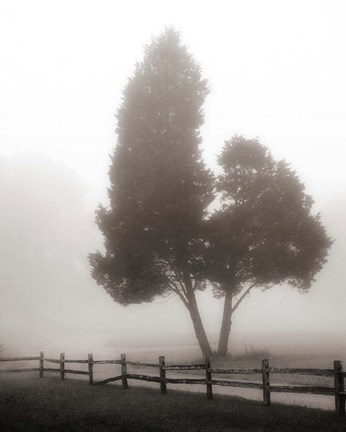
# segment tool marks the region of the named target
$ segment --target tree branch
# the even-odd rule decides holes
[[[187,292],[186,288],[181,280],[182,276],[178,274],[177,268],[176,270],[172,265],[172,270],[175,275],[175,278],[176,280],[179,284],[181,288],[181,290],[185,296],[187,296]],[[176,286],[175,283],[174,285]],[[177,286],[176,288],[178,289]]]
[[[179,297],[182,301],[187,308],[188,306],[188,302],[184,294],[185,293],[182,293],[178,287],[174,282],[170,282],[170,286],[172,291],[173,292],[179,296]]]
[[[255,283],[254,283],[250,285],[244,292],[236,302],[233,307],[232,310],[232,314],[235,311],[246,296],[255,285]]]
[[[195,291],[198,285],[199,281],[196,277],[194,280],[193,286],[193,290]]]

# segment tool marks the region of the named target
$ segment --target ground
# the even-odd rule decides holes
[[[0,431],[5,432],[56,431],[139,432],[173,432],[177,431],[196,432],[219,432],[223,431],[238,432],[251,431],[255,432],[274,431],[286,432],[321,431],[346,432],[346,418],[337,418],[334,412],[307,408],[274,404],[270,407],[264,407],[261,402],[251,401],[236,397],[218,395],[211,401],[206,399],[205,394],[198,394],[169,390],[166,395],[161,395],[158,389],[136,387],[131,381],[129,390],[123,390],[120,385],[90,386],[86,381],[67,379],[61,382],[57,377],[47,376],[43,379],[27,374],[12,374],[0,377]]]

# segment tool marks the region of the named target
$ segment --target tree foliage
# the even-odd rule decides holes
[[[218,161],[224,172],[216,179],[203,163],[199,147],[201,139],[199,130],[204,121],[203,104],[209,89],[199,67],[181,43],[179,35],[174,29],[168,29],[146,47],[143,61],[137,64],[135,72],[124,90],[122,103],[117,115],[118,124],[117,129],[118,141],[113,153],[110,170],[109,207],[99,206],[97,213],[97,223],[104,237],[105,253],[98,252],[89,255],[93,276],[117,302],[124,304],[150,302],[155,298],[172,292],[178,295],[189,311],[203,354],[210,354],[211,350],[199,312],[195,296],[196,289],[203,290],[209,282],[213,284],[215,297],[225,297],[224,313],[219,346],[220,354],[226,354],[232,315],[249,290],[256,286],[265,288],[285,282],[303,291],[308,290],[325,261],[331,243],[319,218],[311,213],[313,201],[305,192],[304,187],[295,173],[285,161],[275,161],[268,150],[256,140],[250,140],[237,136],[226,142]],[[222,197],[217,209],[210,215],[207,210],[217,195]]]
[[[179,33],[169,28],[146,48],[144,59],[137,67],[124,92],[122,104],[118,113],[118,142],[113,155],[110,173],[111,186],[109,190],[110,208],[100,207],[97,213],[97,223],[105,238],[105,255],[98,253],[89,256],[94,277],[117,302],[124,304],[151,301],[155,296],[174,291],[191,311],[189,303],[194,302],[194,288],[204,289],[202,260],[204,244],[201,234],[207,207],[213,199],[212,173],[206,169],[202,160],[199,145],[201,140],[199,130],[204,120],[202,106],[208,91],[207,82],[201,78],[200,69],[180,41]]]
[[[210,267],[210,279],[219,283],[218,294],[229,281],[237,285],[248,283],[263,287],[285,282],[304,291],[310,288],[316,274],[322,267],[325,262],[328,249],[331,243],[320,221],[319,215],[312,215],[312,198],[305,193],[305,187],[296,174],[285,161],[275,161],[268,150],[256,140],[250,140],[236,136],[225,144],[218,161],[224,172],[218,179],[217,188],[222,195],[223,204],[221,210],[215,212],[208,221],[211,243],[210,254],[214,262]]]
[[[217,297],[225,297],[223,322],[220,335],[219,352],[224,355],[227,351],[228,338],[231,326],[231,316],[245,296],[254,287],[268,288],[272,286],[287,283],[303,291],[307,291],[325,262],[328,250],[332,242],[328,237],[319,216],[312,213],[313,199],[305,193],[305,187],[296,174],[285,161],[275,161],[267,148],[262,145],[256,140],[248,140],[242,137],[237,136],[226,142],[218,160],[223,170],[217,181],[217,189],[221,194],[222,204],[221,209],[215,212],[207,222],[208,228],[208,264],[206,268],[207,277],[214,285],[214,292]]]

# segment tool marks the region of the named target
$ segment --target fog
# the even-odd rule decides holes
[[[116,143],[114,115],[121,102],[121,93],[137,62],[143,57],[143,46],[167,26],[173,24],[198,62],[212,89],[205,106],[205,124],[202,130],[204,159],[209,166],[216,170],[216,157],[225,140],[236,134],[259,138],[277,158],[284,158],[291,163],[315,200],[314,210],[320,213],[329,235],[335,239],[328,261],[310,292],[303,295],[283,285],[266,292],[258,290],[245,300],[234,318],[231,342],[241,349],[245,345],[284,347],[291,351],[294,346],[312,347],[312,343],[338,350],[336,339],[346,328],[345,299],[346,207],[345,130],[346,106],[346,58],[344,54],[346,4],[341,1],[223,1],[217,2],[115,1],[62,1],[58,2],[2,0],[0,4],[0,96],[0,342],[11,352],[29,353],[39,351],[101,352],[106,349],[195,344],[194,332],[188,313],[177,298],[158,299],[153,303],[123,307],[115,303],[90,276],[87,254],[102,248],[102,238],[94,222],[94,212],[99,202],[107,203],[109,157]],[[215,344],[221,321],[222,302],[212,298],[208,289],[197,297],[211,342]]]

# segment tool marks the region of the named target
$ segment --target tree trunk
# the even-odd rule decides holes
[[[204,357],[212,355],[212,351],[205,331],[198,307],[194,291],[190,286],[187,290],[187,297],[188,303],[186,306],[190,314],[193,324],[196,336],[203,355]]]
[[[226,291],[224,305],[222,324],[220,332],[219,344],[218,349],[218,354],[221,356],[226,356],[228,351],[228,344],[232,321],[231,322],[232,314],[232,308],[233,290],[229,288]]]

